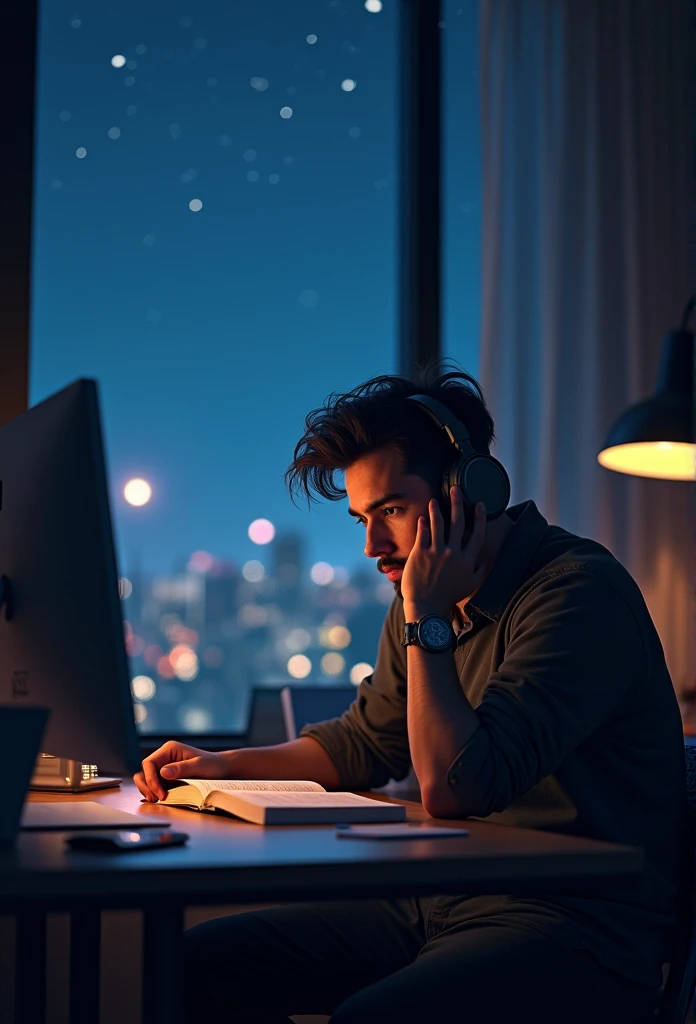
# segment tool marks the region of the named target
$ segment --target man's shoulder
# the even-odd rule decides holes
[[[559,527],[549,526],[545,536],[529,566],[528,574],[511,602],[511,606],[518,606],[520,602],[540,589],[557,594],[563,591],[577,595],[579,600],[588,601],[613,593],[617,599],[625,601],[635,610],[643,610],[645,606],[640,589],[626,567],[605,547],[597,541],[572,534]]]

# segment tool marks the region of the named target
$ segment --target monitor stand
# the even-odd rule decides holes
[[[97,775],[97,765],[86,764],[79,760],[68,759],[42,753],[38,756],[29,787],[29,791],[39,791],[59,793],[77,793],[119,786],[122,780],[118,777],[109,777]]]

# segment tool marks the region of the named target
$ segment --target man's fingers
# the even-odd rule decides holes
[[[444,524],[440,508],[436,499],[429,500],[429,507],[431,530],[431,546],[436,549],[442,547],[444,540]]]
[[[487,520],[486,519],[486,510],[483,502],[478,502],[475,509],[474,523],[470,541],[468,546],[474,557],[474,561],[482,548],[485,538]]]
[[[460,487],[455,485],[450,490],[451,517],[448,543],[449,547],[456,551],[461,550],[465,521],[463,495]]]
[[[159,770],[161,766],[169,763],[177,759],[177,755],[171,743],[166,743],[151,755],[143,761],[143,771],[145,783],[152,793],[159,799],[163,799],[166,794],[166,790],[161,781],[159,775]]]
[[[137,788],[143,797],[150,802],[154,802],[156,798],[147,785],[144,776],[143,772],[137,772],[133,777]]]

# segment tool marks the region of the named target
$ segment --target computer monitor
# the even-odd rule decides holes
[[[50,756],[40,756],[31,788],[82,790],[117,783],[108,773],[129,774],[138,769],[140,761],[120,603],[96,381],[82,378],[0,427],[0,703],[49,708],[50,714],[41,748]]]

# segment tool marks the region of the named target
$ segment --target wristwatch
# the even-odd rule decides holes
[[[402,630],[401,645],[406,646],[415,645],[434,653],[455,649],[456,643],[455,634],[451,624],[448,620],[437,614],[427,614],[416,622],[405,623]]]

